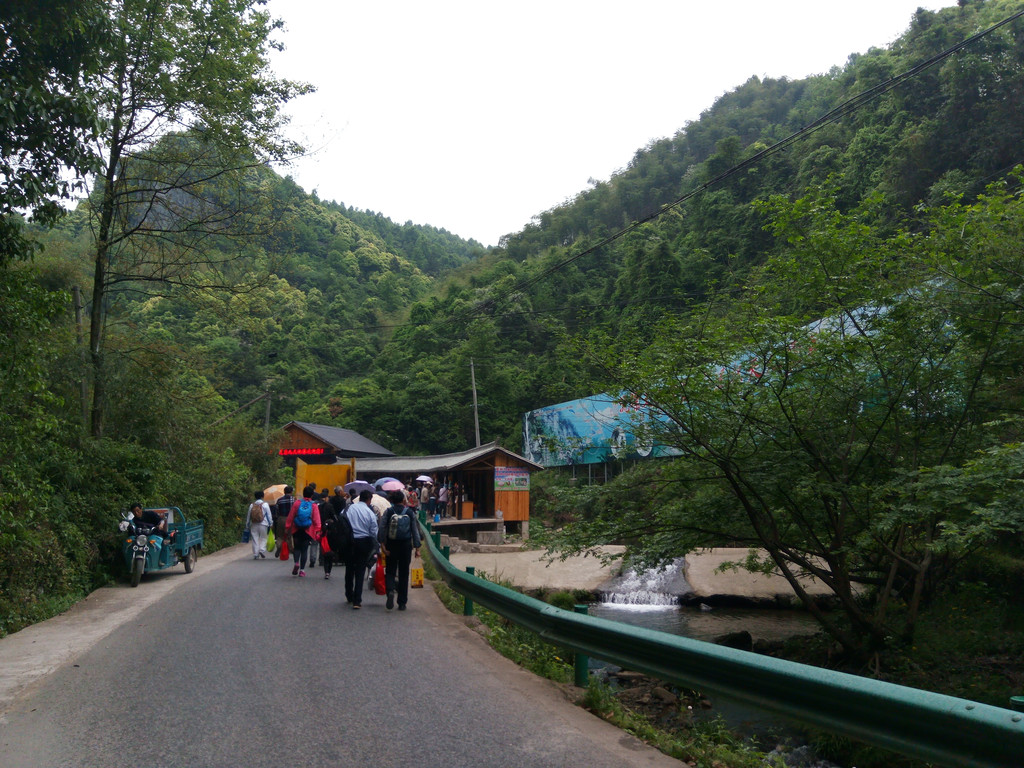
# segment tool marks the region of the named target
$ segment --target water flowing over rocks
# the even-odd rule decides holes
[[[653,605],[678,605],[683,597],[692,594],[692,590],[685,577],[685,558],[678,558],[662,569],[639,571],[631,568],[621,575],[611,579],[600,587],[597,591],[602,602],[622,604]]]

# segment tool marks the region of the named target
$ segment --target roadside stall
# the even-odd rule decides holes
[[[507,531],[528,538],[530,510],[529,495],[531,473],[544,467],[493,443],[462,452],[442,455],[422,456],[356,458],[355,463],[358,479],[371,482],[383,478],[390,478],[416,486],[429,481],[434,488],[447,487],[449,495],[448,515],[432,523],[435,530],[481,543],[500,543]]]

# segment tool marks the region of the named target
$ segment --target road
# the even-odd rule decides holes
[[[413,590],[407,612],[386,611],[382,597],[364,595],[363,610],[353,611],[344,602],[341,572],[328,582],[318,568],[305,579],[293,578],[286,564],[271,560],[254,562],[242,546],[201,558],[194,574],[185,575],[180,567],[144,579],[142,585],[101,590],[69,614],[0,640],[0,763],[6,768],[158,766],[318,766],[529,767],[536,766],[677,766],[681,765],[568,702],[557,686],[531,675],[492,651],[476,633],[443,608],[429,589]]]

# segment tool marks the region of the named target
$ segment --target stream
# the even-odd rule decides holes
[[[780,640],[797,635],[813,634],[819,630],[816,621],[805,611],[768,608],[715,607],[707,606],[695,607],[680,605],[680,598],[692,596],[692,590],[685,577],[685,558],[677,558],[664,569],[644,571],[630,570],[606,583],[600,591],[601,601],[590,605],[590,615],[704,641],[713,641],[722,635],[746,630],[755,639]]]
[[[818,631],[818,624],[806,611],[792,610],[747,608],[716,608],[705,612],[699,608],[674,605],[627,604],[600,602],[589,605],[589,615],[699,640],[710,642],[725,634],[747,630],[754,639],[781,640],[797,635],[813,634]]]
[[[805,611],[767,608],[713,607],[707,606],[695,607],[679,605],[680,597],[693,594],[684,576],[685,559],[680,558],[663,571],[629,572],[611,581],[601,591],[601,601],[589,604],[590,615],[648,629],[657,630],[702,641],[712,642],[723,635],[743,631],[749,632],[755,642],[759,639],[775,641],[801,635],[810,635],[820,631],[817,622]],[[769,739],[786,736],[795,737],[794,724],[773,714],[752,708],[718,696],[712,696],[713,708],[708,714],[721,716],[731,729],[741,734]],[[601,666],[600,662],[591,661],[592,666]]]

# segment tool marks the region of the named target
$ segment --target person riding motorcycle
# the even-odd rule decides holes
[[[131,521],[133,525],[142,524],[152,525],[166,533],[166,520],[154,510],[144,510],[141,504],[133,503],[130,508],[132,519]]]
[[[154,527],[152,532],[169,541],[173,540],[173,531],[169,534],[167,528],[167,522],[166,518],[154,510],[144,509],[140,503],[133,503],[130,509],[132,516],[131,523],[136,526],[140,524],[148,525]]]

